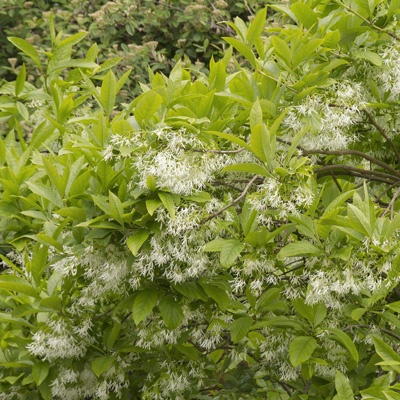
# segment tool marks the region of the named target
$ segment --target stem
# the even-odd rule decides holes
[[[361,19],[373,28],[379,31],[387,34],[397,40],[400,41],[400,39],[398,36],[391,32],[389,32],[382,28],[374,24],[366,18],[364,17],[360,14],[344,4],[337,0],[335,0],[335,2],[347,10],[355,15]]]
[[[381,217],[384,217],[391,209],[391,220],[393,220],[394,212],[394,204],[397,198],[400,194],[400,188],[398,188],[388,206],[385,210],[381,215]]]
[[[370,113],[367,110],[363,109],[362,111],[366,114],[368,118],[370,123],[375,127],[382,136],[386,139],[393,149],[396,155],[398,161],[400,164],[400,155],[396,147],[390,138],[386,135],[384,131],[376,122],[372,117]]]
[[[258,175],[255,175],[250,181],[247,185],[244,190],[239,197],[234,200],[226,206],[218,211],[212,214],[208,217],[204,219],[200,222],[200,225],[203,225],[210,220],[224,212],[224,211],[240,202],[246,195],[248,191],[252,185],[259,177]]]

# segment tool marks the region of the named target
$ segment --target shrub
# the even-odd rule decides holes
[[[148,75],[147,67],[169,74],[176,61],[185,56],[187,65],[193,64],[192,68],[206,70],[211,58],[223,53],[226,45],[221,36],[231,36],[234,31],[225,21],[232,21],[237,15],[246,20],[252,18],[252,14],[266,4],[268,0],[243,2],[218,0],[193,2],[188,0],[174,1],[140,1],[136,0],[116,1],[98,1],[68,0],[27,2],[23,0],[8,0],[0,15],[0,26],[5,28],[0,33],[0,44],[4,51],[0,57],[1,65],[5,67],[16,62],[13,46],[6,40],[6,36],[18,36],[38,45],[45,50],[51,47],[48,34],[48,19],[50,10],[53,9],[55,22],[61,32],[71,35],[83,31],[88,31],[87,40],[80,42],[75,50],[77,56],[83,58],[92,43],[98,43],[100,49],[99,62],[104,62],[109,58],[120,57],[122,62],[117,66],[116,73],[119,77],[133,65],[134,70],[127,82],[127,88],[121,95],[122,99],[131,98],[140,93],[140,83],[146,83]],[[8,73],[13,68],[2,68],[0,75]],[[37,75],[32,70],[30,79],[35,79]]]
[[[128,104],[116,104],[116,96],[128,77],[115,78],[113,59],[102,66],[96,65],[97,47],[92,46],[85,59],[71,59],[71,47],[84,38],[83,32],[61,40],[50,24],[52,48],[48,63],[42,63],[36,49],[20,38],[9,38],[41,70],[41,88],[27,82],[24,65],[15,80],[1,86],[1,122],[8,127],[0,145],[2,273],[0,277],[1,323],[1,398],[6,399],[114,399],[244,399],[398,399],[399,289],[399,163],[397,127],[398,85],[397,1],[387,3],[325,1],[276,6],[284,26],[264,29],[266,10],[262,10],[248,27],[240,18],[234,26],[238,37],[225,39],[248,63],[230,74],[225,71],[232,55],[229,51],[218,63],[211,59],[209,75],[201,74],[195,80],[179,61],[168,76],[150,72],[149,85],[142,85],[143,93]]]

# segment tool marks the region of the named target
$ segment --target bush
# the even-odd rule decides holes
[[[127,88],[122,93],[122,99],[127,97],[131,100],[136,95],[140,93],[138,82],[146,83],[148,75],[147,68],[169,74],[175,63],[185,56],[187,65],[193,64],[194,69],[206,71],[210,59],[224,52],[226,46],[221,36],[232,36],[235,32],[225,21],[232,21],[237,15],[246,20],[251,19],[254,12],[267,4],[268,0],[244,2],[218,0],[193,2],[188,0],[170,1],[129,0],[125,1],[98,1],[68,0],[27,2],[23,0],[8,0],[0,16],[0,26],[4,27],[4,35],[0,30],[0,44],[4,51],[0,59],[0,65],[5,66],[16,63],[15,52],[11,44],[6,40],[6,36],[17,36],[23,38],[45,50],[51,47],[48,32],[48,20],[50,9],[54,10],[54,20],[60,31],[70,35],[83,31],[88,31],[87,40],[80,42],[75,50],[78,57],[83,58],[92,43],[98,43],[100,49],[99,62],[104,62],[109,58],[120,57],[122,61],[117,68],[116,73],[119,77],[130,68],[135,68],[127,83]],[[8,73],[13,68],[2,68],[0,75]],[[37,74],[33,73],[29,79],[36,79]]]
[[[231,57],[230,50],[218,63],[211,59],[209,75],[199,73],[195,80],[179,61],[168,76],[150,72],[149,83],[131,103],[116,104],[116,97],[129,75],[116,79],[113,59],[102,66],[96,65],[97,47],[93,45],[84,59],[71,59],[71,48],[84,38],[83,32],[62,40],[50,25],[52,49],[45,64],[34,47],[20,38],[9,38],[41,71],[41,88],[28,83],[24,65],[15,80],[0,87],[1,120],[7,133],[0,142],[1,242],[4,272],[0,275],[1,327],[1,361],[0,399],[172,399],[398,399],[399,289],[399,141],[397,133],[399,91],[397,18],[398,4],[326,1],[276,6],[283,26],[264,29],[267,10],[262,10],[248,27],[240,18],[234,26],[238,37],[225,40],[247,62],[231,74],[225,72]]]

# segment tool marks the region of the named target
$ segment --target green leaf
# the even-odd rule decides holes
[[[59,207],[63,209],[64,205],[60,196],[56,191],[45,185],[41,183],[31,182],[27,182],[27,184],[31,191],[39,196],[44,198],[48,200]]]
[[[354,395],[349,382],[345,376],[339,371],[336,372],[335,382],[335,386],[337,393],[338,400],[352,400],[354,399]]]
[[[200,283],[200,284],[208,296],[214,300],[222,311],[226,311],[228,307],[229,303],[229,298],[225,291],[218,287],[210,284]]]
[[[232,324],[230,330],[230,332],[233,343],[237,343],[246,336],[250,329],[253,323],[253,321],[252,317],[248,316],[244,317],[241,317],[235,320]]]
[[[38,297],[37,291],[31,286],[29,284],[25,279],[12,275],[0,275],[0,289],[12,291],[34,297]]]
[[[68,46],[69,47],[73,46],[78,43],[85,38],[88,33],[89,32],[79,32],[79,33],[72,35],[64,39],[58,43],[57,48],[67,47]]]
[[[161,201],[157,199],[148,199],[150,200],[146,200],[146,208],[149,214],[152,216],[157,208],[162,204],[163,204],[162,201]]]
[[[132,70],[132,68],[131,68],[121,76],[118,81],[116,87],[116,93],[118,93],[122,88],[130,74]]]
[[[348,351],[351,357],[358,363],[359,359],[359,357],[357,349],[351,338],[344,332],[339,329],[335,328],[327,328],[326,330],[333,333],[338,337],[340,342]]]
[[[42,72],[42,69],[40,61],[39,56],[39,55],[35,48],[29,43],[25,40],[20,38],[14,37],[8,37],[7,39],[15,46],[31,58],[37,65]]]
[[[241,53],[251,64],[255,69],[257,66],[256,59],[253,52],[252,51],[249,47],[240,41],[236,39],[227,37],[223,37],[223,39]]]
[[[142,291],[135,297],[132,310],[132,313],[135,324],[137,325],[146,318],[150,315],[157,302],[157,290],[149,288]]]
[[[183,313],[180,306],[176,300],[171,296],[165,296],[161,301],[159,305],[161,315],[167,327],[172,330],[177,328],[181,323],[184,317]]]
[[[222,267],[225,268],[229,268],[235,261],[245,247],[246,246],[239,241],[240,240],[235,239],[231,239],[229,240],[224,240],[224,241],[222,245],[220,256],[220,262]]]
[[[309,29],[314,25],[318,24],[318,19],[315,13],[314,12],[308,5],[301,2],[296,2],[291,6],[291,10],[294,14],[300,23],[304,25],[307,29]]]
[[[271,162],[273,155],[271,152],[271,147],[270,136],[267,128],[263,122],[253,127],[251,131],[251,141],[250,141],[252,152],[262,161],[267,162]]]
[[[174,203],[173,198],[171,195],[171,194],[163,192],[159,192],[158,195],[160,199],[168,211],[170,215],[172,220],[176,219],[175,218],[175,207]]]
[[[120,200],[115,194],[110,191],[109,192],[109,206],[111,214],[112,217],[123,227],[124,227],[123,214],[124,214],[122,202]]]
[[[261,34],[263,32],[266,18],[267,8],[265,7],[260,11],[258,12],[254,19],[251,23],[247,33],[247,42],[250,48],[252,47],[255,41]]]
[[[15,84],[15,96],[18,97],[18,96],[22,91],[23,90],[26,79],[26,69],[25,64],[24,62],[17,76],[17,78]]]
[[[114,361],[114,357],[108,356],[101,356],[103,357],[96,358],[92,363],[92,369],[96,376],[100,377],[101,374],[108,370],[113,363]]]
[[[304,241],[299,241],[297,242],[289,243],[288,245],[281,249],[277,256],[280,258],[292,257],[311,256],[319,256],[323,255],[323,251],[311,243]]]
[[[109,117],[115,103],[117,91],[116,90],[117,86],[116,79],[114,73],[110,70],[104,78],[102,83],[100,96],[102,105],[107,117]]]
[[[385,361],[400,361],[400,356],[387,344],[381,339],[375,336],[373,336],[373,338],[375,349],[378,355]]]
[[[292,57],[291,51],[286,42],[276,36],[272,36],[272,44],[275,50],[275,51],[279,56],[285,63],[290,69],[291,65]]]
[[[135,118],[139,125],[143,128],[145,128],[147,123],[148,123],[159,108],[163,101],[162,97],[157,93],[153,91],[149,91],[142,96],[136,106],[134,113]]]
[[[317,346],[317,342],[316,342],[315,338],[307,336],[297,336],[291,343],[289,348],[289,352],[290,360],[293,366],[296,367],[309,359]]]
[[[135,257],[138,253],[138,252],[143,244],[147,239],[149,236],[149,232],[145,230],[141,230],[135,233],[127,239],[127,244],[130,250]]]
[[[382,66],[383,61],[381,57],[376,53],[368,51],[360,51],[362,52],[357,52],[353,53],[353,56],[358,59],[362,59],[368,61],[374,65],[379,66],[377,67]]]
[[[40,301],[40,305],[43,307],[49,308],[57,311],[61,311],[62,307],[62,300],[60,297],[56,296],[51,296],[45,298]]]
[[[213,131],[208,131],[205,133],[209,133],[223,138],[229,141],[237,144],[243,147],[252,152],[252,150],[250,146],[245,142],[239,138],[233,135],[221,132]]]
[[[37,385],[40,385],[46,378],[48,376],[50,367],[48,362],[37,362],[32,368],[32,374],[35,381]]]

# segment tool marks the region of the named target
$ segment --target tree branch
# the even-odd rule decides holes
[[[206,153],[225,154],[234,154],[239,153],[245,150],[245,148],[240,148],[236,150],[229,150],[225,151],[221,150],[205,149],[206,150],[201,149],[197,149],[182,147],[184,150],[189,151],[202,153]]]
[[[393,33],[385,30],[386,29],[381,28],[370,21],[354,10],[342,3],[341,1],[335,0],[335,2],[347,10],[361,19],[373,28],[379,31],[387,34],[398,41],[400,41],[399,37]]]
[[[246,195],[248,191],[252,185],[259,177],[258,175],[255,175],[249,182],[239,197],[234,200],[229,204],[220,210],[212,214],[208,217],[204,219],[200,222],[200,225],[203,225],[210,220],[224,212],[224,211],[240,202]]]
[[[370,113],[367,110],[363,109],[362,111],[366,114],[368,118],[370,123],[376,128],[381,135],[382,136],[386,139],[393,149],[396,155],[398,161],[400,164],[400,155],[396,147],[392,141],[386,134],[382,128],[383,127],[380,127],[372,117]]]
[[[393,219],[394,213],[394,204],[397,198],[400,194],[400,188],[398,188],[388,206],[385,210],[381,215],[381,217],[384,217],[389,211],[390,209],[391,213],[391,220]]]

